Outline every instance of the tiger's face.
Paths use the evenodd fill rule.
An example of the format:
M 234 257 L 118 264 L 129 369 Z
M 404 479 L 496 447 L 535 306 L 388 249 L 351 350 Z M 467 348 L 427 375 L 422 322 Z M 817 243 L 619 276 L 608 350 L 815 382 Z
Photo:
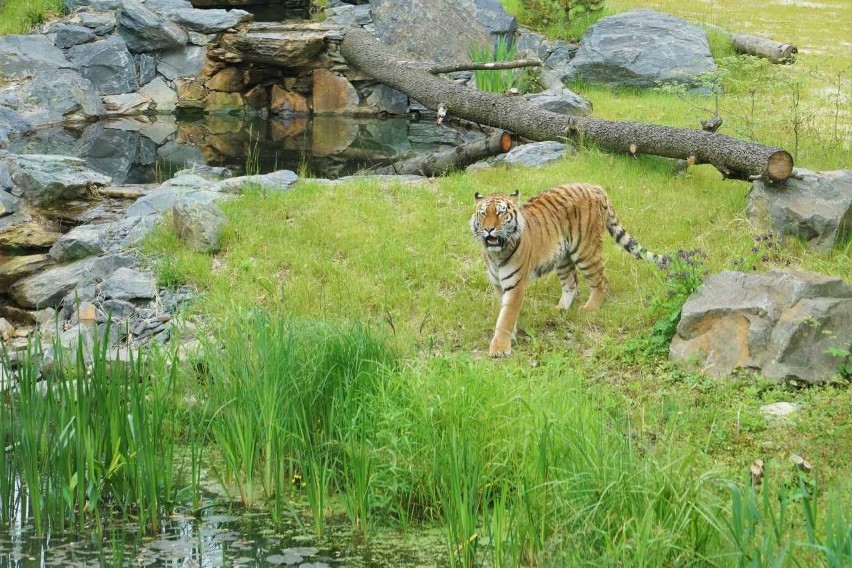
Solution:
M 475 211 L 471 219 L 471 228 L 475 237 L 481 240 L 486 250 L 490 252 L 498 252 L 504 249 L 509 242 L 518 238 L 520 232 L 523 228 L 523 220 L 518 203 L 519 192 L 517 191 L 510 195 L 496 194 L 485 196 L 475 193 L 476 205 Z

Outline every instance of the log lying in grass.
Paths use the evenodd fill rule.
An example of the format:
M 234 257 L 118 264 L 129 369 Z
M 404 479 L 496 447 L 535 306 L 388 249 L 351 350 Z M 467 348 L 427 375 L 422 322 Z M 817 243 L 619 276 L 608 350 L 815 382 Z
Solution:
M 341 44 L 341 53 L 348 63 L 379 81 L 408 95 L 434 111 L 443 105 L 450 115 L 512 132 L 531 140 L 561 140 L 568 138 L 593 143 L 606 150 L 635 154 L 649 154 L 686 160 L 698 164 L 712 164 L 728 178 L 749 180 L 759 177 L 772 181 L 782 181 L 791 175 L 793 168 L 792 155 L 780 148 L 773 148 L 706 131 L 563 115 L 547 111 L 528 103 L 523 97 L 495 95 L 453 83 L 424 71 L 395 63 L 399 60 L 366 31 L 358 27 L 347 31 Z
M 388 175 L 420 175 L 431 177 L 441 175 L 466 166 L 484 158 L 509 151 L 512 146 L 511 135 L 505 131 L 501 132 L 498 131 L 490 134 L 483 138 L 448 149 L 433 152 L 403 160 L 390 165 L 372 170 L 372 173 Z
M 775 41 L 764 37 L 742 34 L 730 34 L 732 42 L 733 48 L 736 52 L 764 58 L 773 63 L 789 63 L 793 62 L 798 51 L 796 46 Z

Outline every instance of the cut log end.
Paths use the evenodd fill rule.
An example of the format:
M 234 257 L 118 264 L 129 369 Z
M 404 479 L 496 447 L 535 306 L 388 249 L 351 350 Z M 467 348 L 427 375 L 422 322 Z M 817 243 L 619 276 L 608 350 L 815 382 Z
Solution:
M 512 149 L 513 143 L 512 137 L 510 133 L 503 131 L 500 137 L 500 148 L 503 154 L 504 153 L 508 152 Z
M 790 177 L 793 172 L 794 162 L 792 157 L 786 150 L 778 150 L 769 156 L 767 163 L 765 174 L 769 179 L 778 182 L 783 181 Z

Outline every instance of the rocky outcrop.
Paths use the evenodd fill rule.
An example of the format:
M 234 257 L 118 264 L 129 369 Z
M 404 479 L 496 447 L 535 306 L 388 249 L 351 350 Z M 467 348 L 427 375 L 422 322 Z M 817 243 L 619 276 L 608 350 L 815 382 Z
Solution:
M 781 184 L 769 185 L 760 180 L 753 182 L 748 204 L 749 221 L 759 230 L 773 230 L 784 236 L 801 239 L 816 249 L 826 251 L 852 237 L 852 171 L 847 170 L 820 172 L 797 169 L 798 176 L 789 178 Z
M 12 155 L 5 158 L 18 195 L 37 205 L 47 205 L 60 201 L 82 196 L 93 189 L 110 183 L 110 178 L 87 168 L 84 160 L 66 156 L 42 155 Z
M 748 274 L 737 272 L 725 272 L 711 276 L 684 304 L 680 322 L 670 348 L 670 360 L 686 364 L 696 364 L 701 371 L 716 376 L 726 376 L 739 369 L 754 371 L 770 379 L 808 383 L 822 383 L 836 375 L 839 361 L 829 350 L 852 351 L 852 289 L 839 278 L 790 270 L 774 270 L 765 274 Z
M 406 2 L 391 0 L 372 0 L 373 25 L 382 42 L 396 52 L 408 54 L 412 59 L 442 63 L 470 61 L 469 49 L 473 46 L 493 46 L 497 37 L 512 38 L 517 26 L 515 18 L 505 12 L 497 0 L 414 0 Z
M 716 68 L 711 54 L 706 32 L 701 28 L 676 17 L 651 10 L 634 10 L 601 19 L 585 33 L 575 56 L 566 69 L 565 79 L 581 79 L 587 82 L 612 86 L 655 87 L 661 83 L 680 83 L 695 87 L 699 84 L 701 75 L 714 72 Z
M 134 92 L 138 89 L 137 73 L 134 60 L 127 48 L 126 44 L 119 36 L 110 36 L 109 38 L 72 47 L 67 52 L 67 56 L 81 74 L 93 83 L 98 93 L 102 95 L 113 95 Z

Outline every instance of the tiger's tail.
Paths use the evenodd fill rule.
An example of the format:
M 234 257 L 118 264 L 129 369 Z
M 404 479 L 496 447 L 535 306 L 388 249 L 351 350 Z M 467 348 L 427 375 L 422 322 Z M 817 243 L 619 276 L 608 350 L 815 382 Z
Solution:
M 606 211 L 606 223 L 608 231 L 617 244 L 630 254 L 639 260 L 643 260 L 657 265 L 662 268 L 666 267 L 670 262 L 670 257 L 664 255 L 660 255 L 648 250 L 637 241 L 621 224 L 611 204 L 607 202 Z

